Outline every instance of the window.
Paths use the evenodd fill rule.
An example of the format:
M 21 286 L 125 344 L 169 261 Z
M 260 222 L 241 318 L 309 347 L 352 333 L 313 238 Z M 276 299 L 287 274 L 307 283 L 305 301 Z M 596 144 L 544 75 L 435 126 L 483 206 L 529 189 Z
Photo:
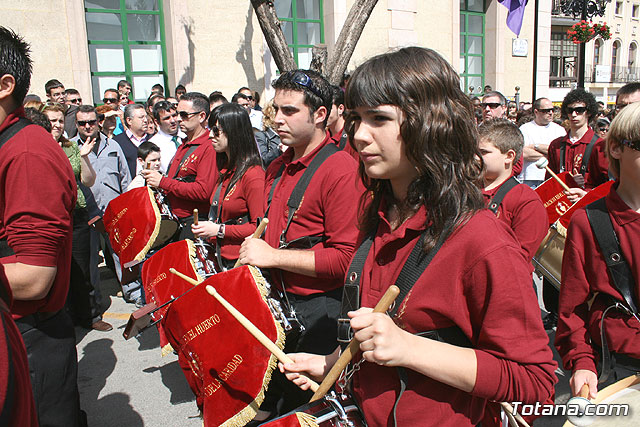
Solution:
M 634 67 L 636 58 L 637 44 L 634 42 L 630 44 L 628 54 L 628 67 L 630 68 Z
M 570 87 L 570 83 L 577 80 L 578 46 L 569 40 L 566 35 L 567 27 L 553 27 L 551 35 L 550 58 L 550 86 L 555 87 Z
M 617 81 L 617 67 L 619 55 L 620 47 L 620 41 L 616 41 L 613 43 L 612 50 L 611 71 L 612 81 Z
M 623 2 L 621 1 L 617 1 L 615 5 L 615 15 L 622 15 L 623 9 Z
M 116 88 L 119 80 L 124 79 L 132 83 L 132 96 L 134 100 L 143 101 L 149 96 L 152 86 L 158 83 L 167 86 L 164 26 L 161 0 L 85 0 L 85 13 L 93 93 L 94 100 L 101 100 L 105 89 Z
M 309 68 L 312 57 L 312 46 L 324 43 L 323 4 L 322 0 L 275 0 L 275 5 L 276 13 L 281 22 L 284 34 L 297 66 L 304 69 Z
M 595 40 L 594 45 L 594 55 L 593 64 L 598 66 L 601 62 L 601 55 L 603 43 L 601 39 L 600 40 L 599 38 Z
M 484 86 L 484 43 L 485 25 L 484 0 L 460 0 L 460 79 L 461 89 L 465 92 L 476 93 L 480 94 Z M 473 91 L 469 88 L 473 87 Z
M 640 7 L 640 5 L 636 4 L 635 3 L 632 7 L 632 18 L 634 19 L 638 19 Z

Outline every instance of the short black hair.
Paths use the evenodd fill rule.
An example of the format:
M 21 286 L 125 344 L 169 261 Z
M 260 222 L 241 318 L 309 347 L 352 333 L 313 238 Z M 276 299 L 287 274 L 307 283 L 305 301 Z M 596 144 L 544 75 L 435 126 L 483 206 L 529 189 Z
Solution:
M 292 90 L 304 93 L 304 103 L 310 110 L 311 115 L 323 105 L 327 110 L 327 116 L 323 125 L 326 126 L 326 121 L 331 110 L 332 100 L 332 95 L 331 86 L 327 80 L 318 72 L 311 70 L 298 69 L 282 73 L 279 78 L 272 83 L 272 87 L 276 90 Z M 296 81 L 300 76 L 300 74 L 305 75 L 310 79 L 311 83 L 310 85 L 301 84 Z
M 171 103 L 165 100 L 164 101 L 160 101 L 156 103 L 153 107 L 152 114 L 153 112 L 153 116 L 158 122 L 160 119 L 160 112 L 162 111 L 169 112 L 176 109 L 176 107 Z
M 622 95 L 629 95 L 634 93 L 640 91 L 640 82 L 632 82 L 626 84 L 619 89 L 616 94 L 616 98 L 617 98 Z
M 76 119 L 78 113 L 95 113 L 97 119 L 98 115 L 98 114 L 95 107 L 92 105 L 83 104 L 85 105 L 80 105 L 76 111 Z
M 60 88 L 64 88 L 64 86 L 59 80 L 55 79 L 51 79 L 45 83 L 45 90 L 47 95 L 50 95 L 51 90 L 53 89 Z
M 123 87 L 127 86 L 131 87 L 133 85 L 126 80 L 120 80 L 117 85 L 118 90 Z
M 182 90 L 186 92 L 186 89 L 184 85 L 180 84 L 178 84 L 175 89 L 174 94 L 178 94 L 176 93 L 180 90 Z
M 210 106 L 208 98 L 204 94 L 197 92 L 188 92 L 180 97 L 180 100 L 188 101 L 192 102 L 194 108 L 198 111 L 201 111 L 206 113 L 205 119 L 209 118 L 210 110 Z
M 142 143 L 138 146 L 137 153 L 137 157 L 145 161 L 149 154 L 153 152 L 159 152 L 161 151 L 159 147 L 155 144 L 153 142 L 147 141 Z
M 242 91 L 243 90 L 247 90 L 251 92 L 253 95 L 253 91 L 249 88 L 245 86 L 242 87 L 237 90 L 238 93 Z
M 331 85 L 332 91 L 332 104 L 337 106 L 344 105 L 345 101 L 344 92 L 340 87 Z
M 117 89 L 111 88 L 109 88 L 105 90 L 104 93 L 105 94 L 109 92 L 112 92 L 117 94 L 118 100 L 119 98 L 119 91 Z
M 34 108 L 29 107 L 25 109 L 25 117 L 34 124 L 38 125 L 42 127 L 47 130 L 50 134 L 52 129 L 50 120 L 48 118 L 45 114 Z
M 0 26 L 0 76 L 8 74 L 14 77 L 16 83 L 12 95 L 13 99 L 17 105 L 21 105 L 25 96 L 29 89 L 32 70 L 32 62 L 30 58 L 30 45 L 20 36 L 10 29 Z
M 69 88 L 65 90 L 65 93 L 68 95 L 79 95 L 79 91 L 73 88 Z
M 575 103 L 580 102 L 584 103 L 587 109 L 587 113 L 590 119 L 595 118 L 598 112 L 598 106 L 594 95 L 580 88 L 569 91 L 563 100 L 561 108 L 561 114 L 563 118 L 568 118 L 567 110 L 570 105 Z
M 231 103 L 237 103 L 238 99 L 243 99 L 248 100 L 248 97 L 244 94 L 239 92 L 235 94 L 234 94 L 231 100 Z
M 208 98 L 210 103 L 220 102 L 224 103 L 228 103 L 228 101 L 226 97 L 219 91 L 215 91 L 210 94 Z
M 155 89 L 160 89 L 161 92 L 164 92 L 164 88 L 163 85 L 162 85 L 158 83 L 159 84 L 154 84 L 151 89 L 152 89 L 152 91 Z

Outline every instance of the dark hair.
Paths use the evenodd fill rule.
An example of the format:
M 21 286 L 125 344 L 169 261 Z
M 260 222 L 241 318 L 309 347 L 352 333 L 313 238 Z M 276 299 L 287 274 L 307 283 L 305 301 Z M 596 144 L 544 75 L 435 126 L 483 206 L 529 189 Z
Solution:
M 218 128 L 224 132 L 228 140 L 228 148 L 229 154 L 228 159 L 226 153 L 217 153 L 216 159 L 218 170 L 227 169 L 226 173 L 220 175 L 219 182 L 221 182 L 232 174 L 228 188 L 230 188 L 241 179 L 244 174 L 251 166 L 262 165 L 261 159 L 254 136 L 249 115 L 245 109 L 239 105 L 234 103 L 228 103 L 220 105 L 213 109 L 209 118 L 208 124 L 211 129 L 217 124 Z
M 340 87 L 331 85 L 332 93 L 332 104 L 337 106 L 344 105 L 345 100 L 344 93 L 344 92 Z
M 237 103 L 238 99 L 243 99 L 248 100 L 248 98 L 246 95 L 239 92 L 233 95 L 231 101 L 233 103 Z
M 15 81 L 15 87 L 12 94 L 12 98 L 17 105 L 21 105 L 26 94 L 29 88 L 32 71 L 32 62 L 30 58 L 30 48 L 29 44 L 25 42 L 23 38 L 10 29 L 0 26 L 0 76 L 8 74 L 14 77 Z
M 120 97 L 120 94 L 118 90 L 113 88 L 109 88 L 104 91 L 103 96 L 107 94 L 105 93 L 111 92 L 115 93 L 117 96 L 118 101 Z
M 186 94 L 186 88 L 182 84 L 178 84 L 180 85 L 177 85 L 175 89 L 174 94 L 177 94 L 178 91 L 181 90 L 185 91 Z
M 238 89 L 237 92 L 238 93 L 239 93 L 243 90 L 247 90 L 253 93 L 253 91 L 247 87 L 242 87 Z
M 629 95 L 634 93 L 640 91 L 640 82 L 632 82 L 626 84 L 620 88 L 618 90 L 616 94 L 616 99 L 622 95 Z
M 164 89 L 163 85 L 158 83 L 159 84 L 154 84 L 152 87 L 152 91 L 156 89 L 158 89 L 162 92 L 164 92 Z
M 299 69 L 285 72 L 276 80 L 272 83 L 272 87 L 276 90 L 292 90 L 304 93 L 304 103 L 309 109 L 311 115 L 323 105 L 327 110 L 327 116 L 323 124 L 325 128 L 331 107 L 332 103 L 332 97 L 331 86 L 325 78 L 317 72 L 312 70 L 305 70 Z M 295 81 L 299 74 L 300 72 L 310 78 L 313 89 Z
M 45 114 L 34 108 L 28 108 L 30 107 L 24 109 L 25 113 L 25 117 L 34 124 L 38 125 L 42 127 L 47 130 L 50 134 L 52 129 L 51 122 Z
M 493 144 L 503 155 L 512 149 L 515 153 L 514 164 L 520 157 L 522 153 L 524 145 L 524 139 L 523 135 L 516 125 L 508 119 L 500 118 L 484 120 L 478 128 L 478 137 L 479 141 L 485 140 Z
M 544 100 L 548 100 L 548 98 L 544 97 L 542 97 L 535 100 L 532 105 L 532 109 L 537 110 L 539 110 L 541 107 L 541 102 Z
M 51 90 L 53 89 L 60 88 L 64 88 L 64 86 L 59 80 L 55 79 L 51 79 L 45 83 L 45 90 L 47 95 L 50 95 Z
M 497 91 L 490 91 L 486 93 L 482 96 L 483 101 L 485 98 L 492 97 L 497 97 L 501 100 L 500 101 L 501 104 L 506 106 L 507 104 L 507 100 L 506 98 L 501 92 Z
M 30 101 L 42 102 L 40 97 L 38 95 L 34 94 L 28 94 L 24 97 L 23 102 L 23 104 L 25 104 Z
M 210 103 L 220 102 L 221 101 L 223 103 L 227 103 L 228 101 L 226 97 L 220 92 L 219 91 L 215 91 L 210 94 L 208 98 Z
M 261 98 L 259 92 L 255 91 L 253 93 L 253 97 L 256 104 L 259 104 Z
M 477 142 L 477 134 L 472 105 L 468 97 L 461 91 L 458 74 L 439 54 L 429 48 L 409 47 L 371 58 L 355 70 L 349 81 L 345 96 L 347 109 L 366 106 L 393 105 L 402 110 L 403 121 L 400 127 L 400 134 L 404 142 L 406 155 L 420 174 L 408 187 L 406 205 L 416 211 L 421 205 L 426 207 L 427 215 L 426 224 L 432 224 L 427 228 L 424 250 L 429 251 L 442 233 L 460 226 L 477 211 L 484 208 L 483 198 L 475 184 L 482 174 L 482 163 Z M 360 176 L 368 191 L 363 195 L 362 204 L 366 207 L 360 221 L 361 227 L 366 234 L 374 231 L 378 222 L 378 210 L 382 201 L 389 204 L 395 202 L 389 180 L 368 178 L 361 163 L 359 167 Z M 354 146 L 355 122 L 350 114 L 346 125 L 350 143 Z
M 567 108 L 572 104 L 579 102 L 584 103 L 587 109 L 587 112 L 589 119 L 595 118 L 598 112 L 598 106 L 594 95 L 584 90 L 584 89 L 579 88 L 568 92 L 563 100 L 561 108 L 561 114 L 563 118 L 568 118 Z
M 153 108 L 153 116 L 158 122 L 160 119 L 160 113 L 161 111 L 170 112 L 176 109 L 176 107 L 171 103 L 165 100 L 164 101 L 160 101 L 155 104 Z
M 205 119 L 209 118 L 210 111 L 210 107 L 208 98 L 204 94 L 197 92 L 188 92 L 180 97 L 180 101 L 181 100 L 192 102 L 194 108 L 198 111 L 206 112 Z
M 165 99 L 164 95 L 160 94 L 159 94 L 156 92 L 152 92 L 148 98 L 145 105 L 146 105 L 147 108 L 152 108 L 152 107 L 156 101 L 156 100 L 160 98 L 163 100 L 165 100 Z
M 153 142 L 147 141 L 142 143 L 138 146 L 137 153 L 137 157 L 143 160 L 144 161 L 150 153 L 155 152 L 159 152 L 161 151 L 159 147 L 155 144 Z
M 121 90 L 119 89 L 126 86 L 130 87 L 133 85 L 126 80 L 120 80 L 117 85 L 118 90 Z
M 98 114 L 95 107 L 92 105 L 80 105 L 76 111 L 76 119 L 78 113 L 95 113 L 96 115 L 96 119 L 98 116 Z
M 73 88 L 69 88 L 65 90 L 65 93 L 68 95 L 79 95 L 79 91 Z

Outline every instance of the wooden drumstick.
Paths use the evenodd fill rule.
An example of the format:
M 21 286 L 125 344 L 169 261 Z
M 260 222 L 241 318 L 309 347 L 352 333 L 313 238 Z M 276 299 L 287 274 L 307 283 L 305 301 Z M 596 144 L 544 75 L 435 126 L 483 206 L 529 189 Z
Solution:
M 509 403 L 505 402 L 500 402 L 500 405 L 507 415 L 508 418 L 511 425 L 518 427 L 518 422 L 523 427 L 530 427 L 530 425 L 522 418 L 520 414 L 514 414 L 514 409 Z
M 588 385 L 586 382 L 581 388 L 578 394 L 578 397 L 587 398 L 588 400 L 590 390 Z
M 570 191 L 570 189 L 567 185 L 567 184 L 562 181 L 548 166 L 549 160 L 544 157 L 542 157 L 535 163 L 536 167 L 540 169 L 546 169 L 546 170 L 566 191 Z
M 317 391 L 316 390 L 310 401 L 311 402 L 321 399 L 329 390 L 333 384 L 337 381 L 341 373 L 350 362 L 359 349 L 360 342 L 354 337 L 350 342 L 348 346 L 331 369 L 320 385 Z M 391 285 L 376 305 L 373 311 L 375 313 L 385 313 L 397 297 L 399 293 L 399 289 L 396 285 Z
M 280 349 L 260 330 L 248 319 L 231 304 L 222 297 L 213 286 L 207 285 L 205 289 L 211 295 L 244 327 L 268 350 L 282 363 L 293 363 L 293 360 Z M 201 283 L 170 267 L 169 271 L 195 286 Z M 311 390 L 315 392 L 319 387 L 317 383 L 310 379 L 306 379 L 310 384 Z
M 213 286 L 207 284 L 206 288 L 207 292 L 215 298 L 224 308 L 228 310 L 231 315 L 268 350 L 282 363 L 293 363 L 293 360 L 288 356 L 275 344 L 259 329 L 248 319 L 231 304 L 222 297 Z M 319 387 L 317 383 L 310 379 L 306 379 L 310 384 L 311 390 L 315 392 Z
M 196 226 L 198 226 L 198 209 L 194 209 L 193 212 L 193 224 Z
M 251 237 L 254 238 L 260 238 L 265 229 L 268 224 L 269 220 L 267 218 L 263 218 L 262 220 L 255 231 L 252 235 Z M 239 258 L 235 263 L 233 268 L 239 267 L 241 264 L 239 260 Z

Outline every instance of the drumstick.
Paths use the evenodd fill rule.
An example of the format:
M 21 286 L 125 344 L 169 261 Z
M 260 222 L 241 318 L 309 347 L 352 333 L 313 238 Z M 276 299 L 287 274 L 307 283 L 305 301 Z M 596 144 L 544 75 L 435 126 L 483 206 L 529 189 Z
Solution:
M 276 345 L 259 329 L 248 319 L 231 304 L 222 297 L 213 286 L 207 284 L 206 288 L 207 292 L 215 298 L 224 308 L 228 310 L 231 315 L 268 350 L 282 363 L 294 363 L 292 359 L 288 356 Z M 311 390 L 315 392 L 319 387 L 317 383 L 310 379 L 306 379 L 310 384 Z
M 359 349 L 360 342 L 354 337 L 350 342 L 348 346 L 331 369 L 320 385 L 318 389 L 311 398 L 310 403 L 323 397 L 337 380 L 341 373 L 350 362 Z M 399 289 L 396 285 L 391 285 L 376 305 L 373 311 L 375 313 L 385 313 L 389 307 L 397 297 L 399 293 Z
M 578 397 L 587 398 L 588 400 L 589 392 L 589 387 L 587 383 L 585 383 L 581 388 L 578 394 Z
M 268 350 L 282 363 L 294 363 L 292 359 L 288 356 L 280 349 L 260 330 L 248 319 L 231 304 L 222 297 L 213 286 L 207 285 L 205 289 L 211 295 L 226 309 L 243 326 Z M 199 285 L 201 283 L 170 267 L 169 271 L 195 286 Z M 310 379 L 306 379 L 310 384 L 311 390 L 315 392 L 318 388 L 318 384 Z
M 544 157 L 542 157 L 535 163 L 536 167 L 540 169 L 546 169 L 546 170 L 566 191 L 570 191 L 570 189 L 548 166 L 549 160 Z
M 262 220 L 255 231 L 251 237 L 254 238 L 260 238 L 260 237 L 264 231 L 269 221 L 267 218 L 263 218 Z M 235 263 L 233 268 L 239 267 L 241 264 L 239 260 L 239 258 Z
M 530 425 L 522 418 L 520 414 L 514 414 L 514 409 L 509 403 L 505 402 L 500 402 L 501 406 L 507 415 L 507 417 L 512 425 L 517 421 L 523 427 L 530 427 Z M 517 423 L 514 425 L 517 427 Z
M 196 226 L 198 226 L 198 209 L 194 209 L 193 212 L 193 224 Z

